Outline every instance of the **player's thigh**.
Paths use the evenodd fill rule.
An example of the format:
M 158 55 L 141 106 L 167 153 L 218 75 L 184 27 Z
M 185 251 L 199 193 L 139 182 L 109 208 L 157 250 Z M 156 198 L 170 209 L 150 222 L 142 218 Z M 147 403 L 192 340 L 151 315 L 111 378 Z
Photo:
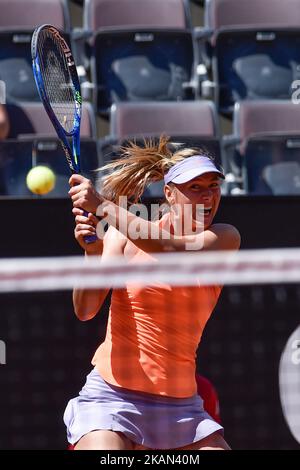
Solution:
M 96 430 L 85 435 L 81 438 L 75 446 L 73 450 L 133 450 L 133 444 L 123 433 L 107 430 Z
M 230 448 L 222 436 L 219 432 L 216 432 L 212 434 L 201 440 L 189 445 L 179 448 L 177 449 L 180 450 L 230 450 Z

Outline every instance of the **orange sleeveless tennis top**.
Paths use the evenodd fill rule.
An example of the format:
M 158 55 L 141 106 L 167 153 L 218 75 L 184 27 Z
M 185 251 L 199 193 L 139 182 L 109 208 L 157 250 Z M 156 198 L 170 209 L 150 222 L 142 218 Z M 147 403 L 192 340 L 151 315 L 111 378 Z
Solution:
M 195 368 L 196 351 L 201 338 L 204 327 L 215 306 L 221 291 L 221 286 L 211 286 L 175 287 L 168 285 L 157 284 L 147 288 L 130 285 L 123 289 L 118 289 L 113 291 L 105 341 L 98 348 L 92 360 L 103 379 L 113 385 L 132 390 L 178 398 L 190 397 L 196 393 Z M 129 263 L 136 262 L 140 259 L 155 262 L 155 257 L 140 250 Z

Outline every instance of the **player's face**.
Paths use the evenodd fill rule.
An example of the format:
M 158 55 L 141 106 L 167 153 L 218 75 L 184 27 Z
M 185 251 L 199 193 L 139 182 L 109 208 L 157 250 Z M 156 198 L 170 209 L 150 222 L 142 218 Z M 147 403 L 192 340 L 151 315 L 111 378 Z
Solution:
M 185 205 L 191 205 L 192 215 L 194 221 L 199 220 L 199 215 L 200 210 L 197 218 L 197 205 L 203 205 L 204 211 L 204 229 L 208 228 L 211 224 L 219 206 L 221 194 L 221 180 L 216 173 L 208 173 L 182 184 L 173 184 L 169 186 L 169 191 L 166 187 L 166 196 L 171 206 L 174 204 L 179 204 L 183 210 Z

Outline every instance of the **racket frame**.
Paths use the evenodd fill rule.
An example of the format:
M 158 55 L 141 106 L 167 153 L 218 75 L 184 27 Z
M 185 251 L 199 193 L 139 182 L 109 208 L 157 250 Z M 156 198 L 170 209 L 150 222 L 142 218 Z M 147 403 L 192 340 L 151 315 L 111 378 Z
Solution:
M 33 73 L 40 98 L 60 140 L 70 169 L 72 174 L 81 172 L 80 159 L 80 129 L 82 100 L 80 86 L 75 63 L 71 50 L 66 41 L 58 30 L 53 26 L 48 24 L 44 24 L 35 29 L 32 38 L 31 46 Z M 54 112 L 48 99 L 43 80 L 41 71 L 39 54 L 37 49 L 39 32 L 48 29 L 50 33 L 54 35 L 59 42 L 61 46 L 66 59 L 74 88 L 72 89 L 75 105 L 73 128 L 72 132 L 67 132 L 61 125 Z M 72 150 L 67 138 L 72 138 Z
M 33 34 L 31 44 L 32 64 L 34 77 L 40 98 L 53 125 L 61 143 L 69 167 L 72 174 L 81 174 L 80 155 L 80 130 L 82 103 L 80 84 L 77 73 L 76 66 L 70 47 L 62 36 L 59 30 L 53 26 L 48 24 L 44 24 L 36 28 Z M 72 89 L 75 105 L 73 128 L 71 132 L 67 132 L 60 123 L 54 112 L 47 96 L 41 71 L 39 54 L 38 53 L 38 40 L 39 34 L 44 30 L 48 30 L 59 41 L 67 63 L 73 85 Z M 96 235 L 84 237 L 85 242 L 89 244 L 94 242 L 98 239 Z M 68 138 L 72 138 L 72 150 L 69 143 Z M 84 210 L 84 215 L 88 217 L 88 212 Z

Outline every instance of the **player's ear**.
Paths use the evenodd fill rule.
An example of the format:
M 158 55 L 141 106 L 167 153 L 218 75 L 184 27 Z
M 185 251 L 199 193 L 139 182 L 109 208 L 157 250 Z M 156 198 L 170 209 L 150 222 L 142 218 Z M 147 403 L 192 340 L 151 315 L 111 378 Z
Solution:
M 175 203 L 174 192 L 174 186 L 172 185 L 168 185 L 168 184 L 164 186 L 164 191 L 165 197 L 167 201 L 169 204 L 173 204 Z

